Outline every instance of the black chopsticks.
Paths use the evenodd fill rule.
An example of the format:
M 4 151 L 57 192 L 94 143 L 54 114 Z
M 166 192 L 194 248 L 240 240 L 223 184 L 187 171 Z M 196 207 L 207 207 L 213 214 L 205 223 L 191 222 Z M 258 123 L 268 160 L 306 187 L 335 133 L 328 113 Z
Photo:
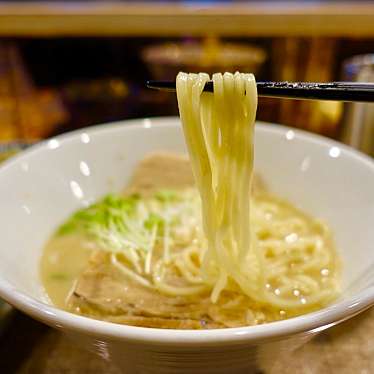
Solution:
M 257 86 L 258 96 L 283 98 L 302 99 L 329 100 L 337 101 L 366 102 L 374 102 L 374 83 L 338 82 L 319 83 L 303 82 L 282 82 L 258 81 Z M 176 85 L 174 81 L 151 81 L 146 82 L 147 87 L 149 88 L 172 92 L 176 90 Z M 213 92 L 213 82 L 209 81 L 205 84 L 204 91 L 209 92 Z

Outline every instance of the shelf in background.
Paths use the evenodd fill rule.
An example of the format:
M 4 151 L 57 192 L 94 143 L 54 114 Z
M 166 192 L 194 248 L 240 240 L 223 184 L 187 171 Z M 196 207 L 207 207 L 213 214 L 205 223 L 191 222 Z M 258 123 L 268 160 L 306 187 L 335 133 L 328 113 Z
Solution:
M 27 1 L 11 2 L 0 2 L 0 36 L 54 37 L 59 36 L 169 36 L 218 34 L 224 36 L 275 36 L 364 37 L 374 37 L 374 4 L 369 2 L 298 2 L 263 1 L 247 2 L 148 2 L 86 2 L 32 2 Z

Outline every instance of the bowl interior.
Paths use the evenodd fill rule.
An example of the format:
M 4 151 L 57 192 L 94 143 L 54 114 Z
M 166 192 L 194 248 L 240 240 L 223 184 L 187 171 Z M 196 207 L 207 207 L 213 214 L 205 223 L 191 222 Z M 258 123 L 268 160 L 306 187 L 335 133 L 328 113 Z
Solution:
M 130 176 L 134 167 L 147 153 L 158 150 L 185 152 L 184 141 L 178 118 L 160 118 L 136 120 L 84 130 L 49 140 L 18 156 L 0 168 L 0 235 L 1 239 L 0 254 L 0 286 L 2 279 L 8 281 L 14 289 L 33 297 L 40 301 L 47 302 L 39 277 L 39 262 L 44 242 L 59 223 L 78 207 L 89 204 L 107 192 L 121 190 Z M 316 136 L 274 125 L 258 124 L 256 128 L 256 155 L 255 168 L 264 178 L 271 190 L 276 194 L 289 200 L 311 214 L 328 222 L 334 232 L 338 249 L 343 261 L 343 289 L 346 297 L 368 287 L 373 279 L 369 270 L 374 261 L 374 162 L 341 145 Z

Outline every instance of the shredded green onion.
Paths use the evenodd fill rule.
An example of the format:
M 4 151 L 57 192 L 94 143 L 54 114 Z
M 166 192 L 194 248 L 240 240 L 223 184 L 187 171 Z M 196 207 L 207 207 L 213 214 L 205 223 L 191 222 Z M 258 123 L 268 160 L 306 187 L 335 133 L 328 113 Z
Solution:
M 135 269 L 139 270 L 139 255 L 147 258 L 145 269 L 145 273 L 150 273 L 150 263 L 154 246 L 158 243 L 164 248 L 164 258 L 167 262 L 170 256 L 169 251 L 170 244 L 174 242 L 174 238 L 181 229 L 193 231 L 196 224 L 196 218 L 199 214 L 200 205 L 197 192 L 193 190 L 176 191 L 172 190 L 160 190 L 148 198 L 143 198 L 138 195 L 124 196 L 109 194 L 96 203 L 75 213 L 57 230 L 56 235 L 66 235 L 80 232 L 95 242 L 99 248 L 116 254 L 121 253 L 132 263 Z M 191 222 L 190 227 L 187 222 Z

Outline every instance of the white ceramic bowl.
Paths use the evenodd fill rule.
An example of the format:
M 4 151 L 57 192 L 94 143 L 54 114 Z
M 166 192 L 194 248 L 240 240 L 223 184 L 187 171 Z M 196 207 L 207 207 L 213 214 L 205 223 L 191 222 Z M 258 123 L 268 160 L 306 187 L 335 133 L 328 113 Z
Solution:
M 131 373 L 248 373 L 248 368 L 255 366 L 268 357 L 274 360 L 277 353 L 295 348 L 317 333 L 360 312 L 374 303 L 374 271 L 370 273 L 370 266 L 374 261 L 374 161 L 340 144 L 321 137 L 275 125 L 261 124 L 256 125 L 256 168 L 265 178 L 270 187 L 275 193 L 288 199 L 312 214 L 329 222 L 335 234 L 337 245 L 343 261 L 343 297 L 334 304 L 320 311 L 284 321 L 251 327 L 204 331 L 159 330 L 112 324 L 83 317 L 59 310 L 48 304 L 39 277 L 39 262 L 44 242 L 60 222 L 76 209 L 95 200 L 109 191 L 118 191 L 124 186 L 136 163 L 149 152 L 157 150 L 185 151 L 184 142 L 178 118 L 160 118 L 135 120 L 81 130 L 52 139 L 35 146 L 0 167 L 0 297 L 31 316 L 70 335 L 82 346 L 96 351 L 103 357 L 115 362 Z

